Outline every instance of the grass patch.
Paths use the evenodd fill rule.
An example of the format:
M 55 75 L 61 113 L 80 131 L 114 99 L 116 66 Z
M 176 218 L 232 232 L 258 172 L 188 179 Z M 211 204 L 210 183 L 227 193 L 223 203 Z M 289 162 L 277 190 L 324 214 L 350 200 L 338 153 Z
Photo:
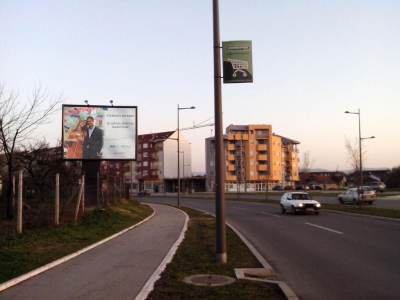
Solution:
M 220 300 L 229 299 L 286 299 L 278 287 L 274 285 L 260 282 L 254 282 L 246 280 L 240 280 L 230 285 L 222 287 L 199 287 L 187 284 L 182 281 L 186 276 L 197 274 L 212 274 L 227 275 L 235 278 L 234 268 L 241 268 L 262 267 L 253 255 L 237 236 L 227 227 L 227 235 L 228 263 L 225 265 L 220 265 L 215 262 L 215 220 L 213 217 L 191 209 L 186 208 L 184 209 L 190 216 L 190 220 L 185 239 L 180 246 L 173 260 L 162 274 L 160 279 L 156 283 L 154 289 L 147 299 L 152 300 L 160 299 L 167 300 L 171 299 L 178 300 L 206 299 L 209 300 L 216 299 Z
M 85 247 L 111 235 L 140 221 L 152 213 L 152 209 L 135 201 L 129 201 L 125 200 L 115 205 L 103 210 L 95 210 L 87 214 L 76 224 L 68 224 L 58 227 L 44 228 L 24 231 L 24 234 L 18 235 L 12 232 L 3 232 L 0 236 L 0 283 L 11 279 Z
M 356 205 L 350 205 L 344 204 L 346 205 L 334 204 L 323 204 L 323 208 L 333 210 L 354 213 L 367 215 L 384 217 L 393 218 L 400 218 L 400 210 L 394 209 L 384 208 L 380 208 L 372 206 L 369 206 L 363 205 L 360 207 Z

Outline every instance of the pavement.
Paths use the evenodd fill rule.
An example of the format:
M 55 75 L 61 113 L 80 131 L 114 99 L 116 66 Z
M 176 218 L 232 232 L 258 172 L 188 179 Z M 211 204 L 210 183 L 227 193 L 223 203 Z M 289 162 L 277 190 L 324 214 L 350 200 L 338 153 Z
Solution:
M 67 262 L 23 282 L 0 293 L 0 300 L 9 299 L 39 299 L 43 300 L 52 299 L 94 299 L 98 300 L 105 299 L 135 299 L 141 292 L 143 288 L 155 272 L 168 255 L 180 237 L 187 218 L 183 212 L 172 207 L 163 205 L 151 204 L 155 212 L 154 217 L 141 225 Z

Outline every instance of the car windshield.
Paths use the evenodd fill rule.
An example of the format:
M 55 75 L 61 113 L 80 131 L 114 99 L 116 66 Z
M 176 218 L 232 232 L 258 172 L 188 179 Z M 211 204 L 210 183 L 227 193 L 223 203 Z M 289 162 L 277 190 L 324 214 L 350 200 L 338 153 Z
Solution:
M 297 200 L 309 200 L 310 198 L 308 194 L 292 194 L 292 199 Z

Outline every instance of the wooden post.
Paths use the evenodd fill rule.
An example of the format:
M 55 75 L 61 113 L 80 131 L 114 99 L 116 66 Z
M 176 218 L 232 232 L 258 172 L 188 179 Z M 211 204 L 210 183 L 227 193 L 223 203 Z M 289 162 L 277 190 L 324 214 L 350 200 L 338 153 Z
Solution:
M 55 179 L 55 208 L 54 223 L 57 227 L 59 224 L 59 189 L 59 173 L 57 173 Z
M 74 220 L 77 221 L 78 219 L 79 210 L 82 197 L 83 191 L 83 179 L 80 179 L 79 182 L 80 187 L 77 201 L 75 211 Z
M 23 213 L 23 198 L 22 200 L 23 194 L 23 172 L 21 169 L 19 172 L 18 195 L 17 208 L 17 233 L 22 233 Z
M 82 214 L 84 214 L 85 208 L 85 175 L 82 175 L 82 183 L 83 187 L 82 200 L 81 202 L 82 206 Z
M 97 187 L 96 194 L 96 200 L 97 208 L 99 209 L 101 207 L 100 200 L 100 193 L 101 189 L 100 182 L 100 172 L 97 172 L 97 180 L 96 189 Z
M 12 180 L 12 206 L 13 210 L 15 209 L 16 199 L 16 180 L 15 175 L 13 175 Z

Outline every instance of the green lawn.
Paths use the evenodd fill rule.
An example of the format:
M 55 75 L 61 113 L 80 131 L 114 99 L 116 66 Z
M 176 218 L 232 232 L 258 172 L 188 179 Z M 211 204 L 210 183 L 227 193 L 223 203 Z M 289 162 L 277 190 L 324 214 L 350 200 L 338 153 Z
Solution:
M 15 277 L 25 273 L 59 258 L 74 252 L 98 241 L 140 221 L 152 213 L 152 209 L 146 205 L 141 205 L 135 201 L 125 201 L 103 210 L 95 210 L 89 213 L 76 224 L 69 224 L 56 227 L 29 230 L 20 235 L 14 233 L 9 231 L 3 231 L 0 236 L 0 282 L 4 282 Z
M 152 300 L 164 299 L 162 300 L 179 299 L 185 300 L 198 299 L 238 300 L 245 299 L 286 299 L 278 287 L 272 284 L 242 280 L 237 281 L 233 284 L 222 287 L 200 287 L 187 284 L 182 281 L 186 276 L 197 274 L 217 274 L 235 277 L 234 268 L 262 267 L 253 255 L 237 236 L 228 227 L 227 234 L 228 264 L 224 265 L 220 265 L 215 262 L 215 219 L 208 215 L 189 209 L 184 209 L 190 216 L 189 226 L 184 240 L 180 246 L 173 260 L 162 274 L 161 278 L 156 283 L 154 289 L 147 299 Z

